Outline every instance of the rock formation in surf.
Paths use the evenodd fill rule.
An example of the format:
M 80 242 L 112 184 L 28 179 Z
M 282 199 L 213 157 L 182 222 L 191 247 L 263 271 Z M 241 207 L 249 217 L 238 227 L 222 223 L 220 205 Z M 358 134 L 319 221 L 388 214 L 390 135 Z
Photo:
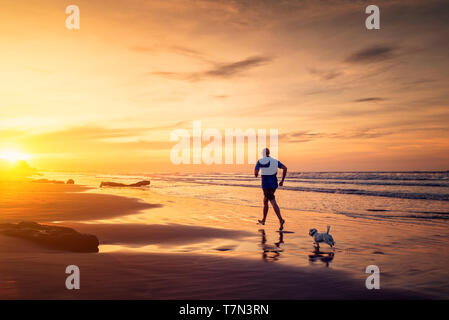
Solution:
M 148 186 L 150 185 L 150 181 L 145 180 L 132 184 L 127 184 L 112 182 L 101 182 L 100 187 L 139 187 Z
M 35 222 L 21 222 L 16 224 L 12 223 L 4 223 L 0 224 L 0 233 L 9 236 L 24 239 L 48 248 L 76 252 L 98 252 L 98 248 L 99 242 L 96 236 L 88 234 L 82 234 L 71 228 L 58 226 L 42 225 Z

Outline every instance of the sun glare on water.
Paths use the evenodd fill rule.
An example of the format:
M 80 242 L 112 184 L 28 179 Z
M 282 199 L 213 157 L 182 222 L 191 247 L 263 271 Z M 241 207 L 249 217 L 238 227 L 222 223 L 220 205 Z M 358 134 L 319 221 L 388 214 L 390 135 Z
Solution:
M 0 159 L 3 159 L 11 162 L 15 162 L 23 160 L 27 161 L 28 160 L 32 157 L 31 156 L 21 152 L 13 151 L 7 151 L 1 152 L 0 150 Z

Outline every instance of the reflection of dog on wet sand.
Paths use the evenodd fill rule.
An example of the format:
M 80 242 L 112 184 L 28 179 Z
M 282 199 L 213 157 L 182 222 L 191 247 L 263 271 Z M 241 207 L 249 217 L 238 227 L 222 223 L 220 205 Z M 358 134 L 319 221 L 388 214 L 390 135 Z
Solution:
M 312 263 L 317 262 L 315 261 L 319 260 L 325 264 L 327 268 L 328 267 L 329 267 L 330 262 L 334 259 L 334 253 L 332 252 L 327 253 L 325 252 L 320 252 L 317 248 L 313 253 L 313 255 L 309 255 L 309 261 Z
M 330 228 L 330 226 L 327 226 L 327 232 L 325 233 L 318 233 L 317 229 L 314 228 L 309 230 L 309 235 L 313 237 L 317 249 L 319 249 L 319 243 L 323 242 L 328 244 L 331 247 L 333 247 L 335 243 L 333 239 L 332 235 L 329 234 Z

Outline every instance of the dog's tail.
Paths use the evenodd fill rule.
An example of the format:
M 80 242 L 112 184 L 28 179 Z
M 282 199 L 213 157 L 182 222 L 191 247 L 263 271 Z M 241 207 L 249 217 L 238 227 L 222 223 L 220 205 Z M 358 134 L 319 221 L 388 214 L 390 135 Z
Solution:
M 327 234 L 329 234 L 330 228 L 329 224 L 327 227 Z

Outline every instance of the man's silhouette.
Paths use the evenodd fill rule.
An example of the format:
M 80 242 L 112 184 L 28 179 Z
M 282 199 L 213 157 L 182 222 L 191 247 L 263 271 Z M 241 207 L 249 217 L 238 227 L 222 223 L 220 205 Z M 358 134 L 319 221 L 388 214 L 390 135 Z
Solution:
M 280 222 L 280 230 L 283 230 L 284 225 L 285 221 L 282 217 L 274 195 L 275 192 L 278 187 L 277 172 L 277 168 L 283 169 L 283 173 L 281 181 L 279 183 L 280 186 L 282 186 L 286 176 L 287 171 L 287 167 L 285 166 L 279 161 L 271 157 L 270 156 L 270 151 L 267 147 L 263 151 L 263 158 L 259 159 L 255 167 L 255 172 L 254 170 L 255 177 L 258 177 L 259 170 L 263 171 L 261 173 L 262 188 L 264 193 L 264 199 L 263 218 L 262 220 L 258 220 L 260 224 L 264 225 L 268 211 L 268 201 L 270 201 L 275 212 Z

